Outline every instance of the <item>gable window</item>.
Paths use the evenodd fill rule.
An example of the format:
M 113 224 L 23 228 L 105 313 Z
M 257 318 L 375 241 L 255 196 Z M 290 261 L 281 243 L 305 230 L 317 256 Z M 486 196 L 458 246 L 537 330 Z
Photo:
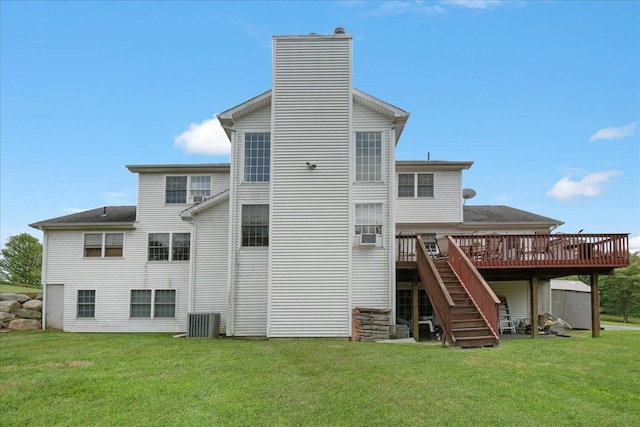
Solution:
M 417 174 L 417 197 L 434 197 L 434 174 L 430 173 L 426 174 Z
M 245 140 L 244 167 L 244 182 L 268 182 L 270 179 L 270 133 L 245 133 Z
M 148 261 L 188 261 L 190 258 L 190 233 L 150 233 L 148 236 Z
M 165 191 L 166 189 L 165 203 L 170 204 L 181 204 L 186 203 L 187 193 L 187 176 L 166 176 L 166 184 Z
M 130 305 L 130 318 L 175 318 L 176 296 L 176 290 L 131 290 Z
M 413 198 L 415 195 L 415 174 L 398 174 L 398 197 L 401 198 L 409 197 Z
M 382 132 L 356 132 L 356 181 L 361 182 L 371 182 L 382 181 Z
M 258 205 L 252 204 L 247 205 L 242 205 L 242 246 L 252 247 L 253 246 L 269 246 L 269 204 L 264 204 Z
M 81 318 L 95 318 L 95 290 L 78 290 L 77 295 L 77 310 L 76 317 Z
M 123 247 L 124 233 L 86 233 L 84 236 L 84 257 L 123 257 Z
M 355 235 L 368 234 L 382 234 L 383 229 L 382 222 L 382 204 L 356 204 L 355 209 Z

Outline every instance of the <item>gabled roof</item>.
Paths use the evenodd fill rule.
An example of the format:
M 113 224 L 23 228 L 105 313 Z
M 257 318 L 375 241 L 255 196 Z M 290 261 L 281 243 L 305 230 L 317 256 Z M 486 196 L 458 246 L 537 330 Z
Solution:
M 188 220 L 192 219 L 200 213 L 209 209 L 229 199 L 230 190 L 225 190 L 199 203 L 194 205 L 186 209 L 179 214 L 183 220 Z
M 43 230 L 54 229 L 90 229 L 103 228 L 134 229 L 133 225 L 136 219 L 136 206 L 106 206 L 98 208 L 63 216 L 30 224 L 30 227 Z
M 410 113 L 383 101 L 353 87 L 352 92 L 353 101 L 382 115 L 391 118 L 396 126 L 396 144 L 400 137 Z M 234 122 L 272 104 L 271 103 L 272 96 L 271 89 L 257 96 L 217 115 L 218 119 L 227 134 L 231 139 L 231 133 Z
M 511 225 L 525 225 L 558 226 L 564 224 L 562 221 L 557 220 L 507 206 L 501 205 L 477 205 L 475 206 L 464 206 L 463 213 L 463 226 L 500 224 Z

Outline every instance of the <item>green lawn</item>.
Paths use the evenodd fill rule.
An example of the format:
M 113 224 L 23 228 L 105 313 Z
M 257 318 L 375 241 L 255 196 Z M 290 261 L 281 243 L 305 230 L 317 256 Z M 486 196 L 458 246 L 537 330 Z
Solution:
M 397 426 L 427 425 L 556 426 L 621 426 L 640 425 L 640 331 L 602 331 L 599 339 L 588 338 L 589 332 L 572 332 L 572 338 L 504 339 L 499 347 L 465 350 L 434 345 L 403 345 L 315 339 L 250 340 L 234 339 L 203 340 L 174 338 L 165 334 L 90 334 L 46 332 L 0 334 L 0 411 L 4 426 L 172 425 L 302 425 Z
M 37 294 L 43 291 L 41 289 L 33 288 L 18 286 L 7 284 L 2 283 L 0 286 L 0 293 L 13 293 L 28 294 L 26 295 L 33 294 Z
M 608 322 L 612 322 L 624 324 L 622 321 L 623 321 L 623 317 L 618 315 L 601 314 L 600 316 L 602 321 Z M 640 325 L 640 318 L 631 316 L 628 319 L 628 325 L 632 326 L 636 325 Z

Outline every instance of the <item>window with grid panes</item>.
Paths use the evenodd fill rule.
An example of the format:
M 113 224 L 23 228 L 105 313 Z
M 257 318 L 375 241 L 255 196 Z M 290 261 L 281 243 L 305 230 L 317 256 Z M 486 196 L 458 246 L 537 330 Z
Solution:
M 415 174 L 398 174 L 398 198 L 413 198 L 415 195 Z
M 95 318 L 95 290 L 78 290 L 77 295 L 77 318 Z
M 269 205 L 264 204 L 258 205 L 242 205 L 242 246 L 269 246 Z
M 430 174 L 417 174 L 417 197 L 434 197 L 434 174 L 428 173 Z
M 105 248 L 104 257 L 123 257 L 123 233 L 105 233 Z
M 245 133 L 245 140 L 244 167 L 244 182 L 268 182 L 270 179 L 270 133 Z
M 170 204 L 187 203 L 187 176 L 166 176 L 165 199 L 165 203 Z
M 152 290 L 131 290 L 131 298 L 130 313 L 130 317 L 135 318 L 151 318 L 151 308 Z
M 190 254 L 190 233 L 173 233 L 172 238 L 172 261 L 188 261 Z
M 194 196 L 200 196 L 204 199 L 211 196 L 211 176 L 190 176 L 190 186 L 189 190 L 190 194 L 190 201 L 193 201 Z
M 148 261 L 169 261 L 170 245 L 170 233 L 150 233 L 148 240 Z
M 176 290 L 156 290 L 154 297 L 154 318 L 167 317 L 175 317 Z
M 366 234 L 382 234 L 382 204 L 356 204 L 355 209 L 355 235 Z
M 361 182 L 369 182 L 382 181 L 382 132 L 356 132 L 356 181 Z

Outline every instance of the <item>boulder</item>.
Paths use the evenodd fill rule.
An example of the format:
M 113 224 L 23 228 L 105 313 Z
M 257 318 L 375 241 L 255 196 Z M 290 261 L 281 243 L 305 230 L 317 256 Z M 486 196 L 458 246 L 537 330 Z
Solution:
M 0 312 L 0 324 L 7 324 L 12 320 L 16 317 L 14 315 L 7 312 Z
M 18 301 L 19 303 L 23 303 L 31 299 L 30 297 L 24 294 L 8 293 L 4 293 L 0 294 L 0 301 L 8 301 L 6 300 Z
M 41 300 L 43 300 L 43 293 L 41 292 L 39 292 L 35 297 L 34 299 Z
M 16 316 L 25 319 L 35 319 L 39 320 L 42 318 L 42 314 L 40 311 L 27 309 L 22 308 L 17 311 Z
M 12 313 L 13 314 L 17 313 L 19 309 L 20 311 L 21 306 L 19 302 L 15 300 L 0 300 L 0 312 Z
M 22 304 L 22 308 L 25 309 L 40 311 L 41 312 L 42 311 L 43 303 L 41 300 L 33 299 L 35 300 L 30 300 Z
M 9 323 L 8 328 L 9 331 L 25 331 L 40 330 L 42 326 L 41 322 L 39 320 L 31 319 L 14 319 Z

